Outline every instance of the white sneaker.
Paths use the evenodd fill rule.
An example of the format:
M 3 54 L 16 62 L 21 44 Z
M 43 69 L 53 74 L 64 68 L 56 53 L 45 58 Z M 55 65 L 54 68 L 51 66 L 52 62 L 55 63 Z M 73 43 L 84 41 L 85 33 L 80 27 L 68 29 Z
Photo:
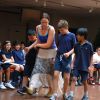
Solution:
M 49 99 L 50 100 L 56 100 L 56 96 L 52 95 Z
M 15 89 L 14 85 L 13 87 L 11 83 L 12 82 L 9 82 L 5 83 L 5 85 L 6 87 L 11 89 Z
M 5 89 L 3 90 L 8 89 L 4 86 L 3 82 L 0 84 L 0 89 Z

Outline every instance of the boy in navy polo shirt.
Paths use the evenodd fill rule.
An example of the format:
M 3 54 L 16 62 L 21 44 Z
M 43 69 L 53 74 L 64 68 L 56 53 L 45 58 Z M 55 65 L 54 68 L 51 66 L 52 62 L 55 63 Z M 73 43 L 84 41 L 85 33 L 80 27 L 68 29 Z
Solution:
M 77 80 L 77 76 L 80 75 L 81 75 L 82 83 L 83 81 L 84 90 L 84 94 L 81 100 L 89 100 L 88 95 L 88 86 L 87 81 L 88 75 L 88 71 L 90 68 L 91 65 L 92 67 L 92 62 L 93 48 L 91 43 L 86 40 L 87 38 L 87 28 L 79 28 L 77 31 L 77 37 L 78 43 L 75 45 L 74 50 L 75 55 L 73 61 L 73 80 L 71 86 L 71 90 L 69 95 L 68 100 L 73 100 L 73 95 L 74 97 L 73 93 L 74 95 L 73 91 L 75 87 L 75 83 Z
M 56 100 L 56 99 L 58 96 L 57 89 L 59 88 L 58 84 L 59 76 L 60 72 L 63 72 L 64 78 L 64 93 L 63 91 L 64 95 L 64 98 L 67 99 L 67 91 L 69 83 L 70 74 L 71 68 L 70 70 L 71 56 L 74 50 L 75 49 L 73 49 L 76 42 L 76 39 L 74 34 L 70 32 L 69 33 L 68 26 L 68 22 L 65 20 L 60 20 L 58 24 L 58 26 L 60 33 L 58 39 L 58 48 L 56 57 L 55 61 L 54 72 L 54 92 L 52 96 L 51 95 L 50 100 Z

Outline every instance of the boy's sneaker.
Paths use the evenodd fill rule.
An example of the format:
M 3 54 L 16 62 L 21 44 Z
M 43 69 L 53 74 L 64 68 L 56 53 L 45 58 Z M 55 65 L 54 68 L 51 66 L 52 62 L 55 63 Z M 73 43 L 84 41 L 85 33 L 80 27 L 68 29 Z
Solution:
M 48 99 L 51 100 L 56 100 L 56 96 L 54 95 L 53 95 Z
M 7 89 L 4 85 L 2 81 L 0 84 L 0 89 L 5 89 L 3 90 Z
M 73 96 L 68 96 L 68 99 L 65 100 L 73 100 Z
M 11 83 L 12 82 L 9 82 L 5 83 L 5 85 L 6 87 L 11 89 L 15 89 L 14 85 L 13 87 Z
M 16 91 L 20 94 L 25 95 L 27 92 L 27 88 L 25 87 L 23 87 L 19 89 Z
M 84 95 L 81 100 L 89 100 L 88 96 Z
M 73 100 L 73 96 L 66 96 L 64 93 L 63 98 L 65 100 Z

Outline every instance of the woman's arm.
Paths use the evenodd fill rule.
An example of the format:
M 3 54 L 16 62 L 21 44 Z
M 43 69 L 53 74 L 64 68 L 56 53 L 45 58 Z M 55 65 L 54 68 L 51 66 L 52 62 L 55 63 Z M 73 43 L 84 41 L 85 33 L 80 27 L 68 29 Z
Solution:
M 46 49 L 44 48 L 50 48 L 50 47 L 52 44 L 54 40 L 55 34 L 55 29 L 52 27 L 51 26 L 48 34 L 50 35 L 48 35 L 48 39 L 46 43 L 41 43 L 43 44 L 40 43 L 36 45 L 38 47 Z

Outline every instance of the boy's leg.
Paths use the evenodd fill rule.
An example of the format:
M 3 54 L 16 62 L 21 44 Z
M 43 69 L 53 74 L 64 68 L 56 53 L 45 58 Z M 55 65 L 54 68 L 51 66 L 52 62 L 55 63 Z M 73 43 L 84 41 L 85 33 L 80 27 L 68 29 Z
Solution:
M 73 72 L 73 76 L 70 88 L 70 91 L 68 96 L 68 100 L 73 100 L 74 94 L 75 86 L 77 79 L 77 78 L 79 75 L 79 71 L 76 69 L 74 69 Z
M 88 100 L 89 99 L 88 96 L 88 82 L 87 84 L 88 75 L 89 73 L 84 71 L 80 71 L 80 73 L 81 75 L 84 88 L 84 94 L 82 98 L 82 100 Z
M 64 73 L 64 94 L 67 94 L 69 84 L 70 74 L 71 73 Z
M 83 83 L 84 87 L 84 95 L 88 96 L 88 84 L 86 79 Z
M 54 88 L 54 93 L 57 93 L 58 87 L 58 81 L 60 73 L 59 71 L 54 71 L 54 82 L 53 80 Z
M 49 100 L 56 100 L 57 94 L 58 96 L 58 91 L 57 91 L 59 87 L 58 88 L 58 83 L 60 72 L 58 71 L 54 71 L 54 78 L 53 83 L 53 87 L 54 91 L 53 89 L 53 94 L 50 98 Z
M 27 87 L 26 89 L 29 79 L 28 81 L 28 76 L 24 76 L 22 82 L 22 87 L 20 87 L 17 91 L 18 93 L 23 95 L 26 94 L 27 90 Z

